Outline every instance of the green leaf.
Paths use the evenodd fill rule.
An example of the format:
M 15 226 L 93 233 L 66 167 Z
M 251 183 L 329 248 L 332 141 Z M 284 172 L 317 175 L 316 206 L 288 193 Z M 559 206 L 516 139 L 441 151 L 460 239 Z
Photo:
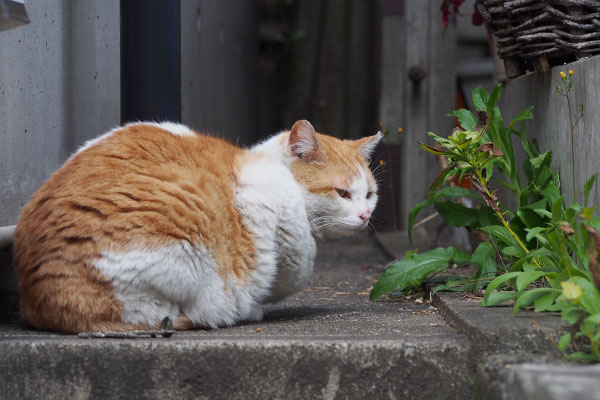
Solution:
M 530 284 L 541 277 L 546 275 L 548 273 L 538 270 L 534 270 L 536 271 L 531 271 L 523 272 L 518 276 L 516 280 L 517 290 L 521 291 L 527 287 Z
M 560 293 L 560 290 L 556 289 L 548 288 L 536 288 L 522 292 L 516 301 L 514 306 L 513 311 L 515 315 L 517 314 L 519 309 L 527 306 L 533 303 L 535 299 L 536 299 L 543 295 L 550 293 Z
M 567 303 L 567 307 L 563 306 L 561 310 L 561 318 L 569 324 L 572 325 L 576 323 L 584 312 L 575 306 Z M 558 302 L 560 302 L 561 296 Z M 564 304 L 564 300 L 562 303 Z
M 478 271 L 476 275 L 478 281 L 476 285 L 478 289 L 487 286 L 490 280 L 495 276 L 498 269 L 498 265 L 494 259 L 487 259 Z
M 584 205 L 587 206 L 589 197 L 589 194 L 595 182 L 597 175 L 598 174 L 593 174 L 584 185 Z
M 555 298 L 559 295 L 556 293 L 547 293 L 539 297 L 534 300 L 534 308 L 536 312 L 549 311 L 551 311 L 551 306 L 553 305 Z
M 536 157 L 532 158 L 529 159 L 529 160 L 533 167 L 536 171 L 540 169 L 543 166 L 549 167 L 552 157 L 552 153 L 553 152 L 549 151 L 544 153 L 543 153 Z
M 597 362 L 596 356 L 590 353 L 579 352 L 575 352 L 567 355 L 566 358 L 571 361 L 582 362 L 592 363 L 593 362 Z
M 484 298 L 484 302 L 485 300 L 487 304 L 487 300 L 494 290 L 506 282 L 519 276 L 522 272 L 510 272 L 501 275 L 495 278 L 487 287 L 486 292 Z
M 454 201 L 436 201 L 434 204 L 435 208 L 448 224 L 454 226 L 466 226 L 475 227 L 479 226 L 479 210 L 472 208 L 468 208 L 461 204 Z
M 512 130 L 512 129 L 516 123 L 523 121 L 528 120 L 533 118 L 533 114 L 531 110 L 533 109 L 533 106 L 529 106 L 529 107 L 520 113 L 513 119 L 509 125 L 509 129 Z
M 473 130 L 477 124 L 478 119 L 471 111 L 464 109 L 458 109 L 448 114 L 448 116 L 455 117 L 457 118 L 462 128 L 466 130 Z
M 600 325 L 600 314 L 595 314 L 585 318 L 585 322 L 588 323 L 595 325 Z
M 547 200 L 549 205 L 554 205 L 555 201 L 561 196 L 560 191 L 556 185 L 552 182 L 550 182 L 542 190 L 544 196 Z
M 538 259 L 545 257 L 548 263 L 553 263 L 547 266 L 557 265 L 560 260 L 560 256 L 553 252 L 543 247 L 538 249 L 531 251 L 520 259 L 513 263 L 512 268 L 516 270 L 521 269 L 525 263 L 533 259 L 534 258 Z
M 574 202 L 569 207 L 566 211 L 566 218 L 571 224 L 575 224 L 575 219 L 577 216 L 581 211 L 581 207 L 578 203 Z
M 478 266 L 478 270 L 472 279 L 477 280 L 476 288 L 481 288 L 487 286 L 487 280 L 494 277 L 498 269 L 498 265 L 495 260 L 495 249 L 489 242 L 481 242 L 472 254 L 470 263 Z
M 502 84 L 498 84 L 492 91 L 492 92 L 486 104 L 486 105 L 488 109 L 496 106 L 496 105 L 500 98 L 502 90 Z
M 488 102 L 490 96 L 486 90 L 481 87 L 483 86 L 478 86 L 473 90 L 472 95 L 473 103 L 475 107 L 478 111 L 486 111 L 487 107 L 486 106 Z
M 563 196 L 561 196 L 556 199 L 555 200 L 552 205 L 552 220 L 553 222 L 557 222 L 561 221 L 565 219 L 565 215 L 563 207 Z
M 526 254 L 520 246 L 516 246 L 512 245 L 513 246 L 507 246 L 502 249 L 501 252 L 504 255 L 511 257 L 521 258 L 522 257 Z
M 543 226 L 544 224 L 543 220 L 535 213 L 533 209 L 526 208 L 522 208 L 517 211 L 517 215 L 527 228 L 531 228 L 536 227 Z
M 520 131 L 515 131 L 511 129 L 517 121 L 512 121 L 514 122 L 510 126 L 511 131 L 516 134 L 520 137 L 521 144 L 526 153 L 528 158 L 533 158 L 539 156 L 539 150 L 535 144 L 531 141 L 526 138 L 525 131 L 525 124 L 521 122 Z
M 438 189 L 445 181 L 445 179 L 449 172 L 453 170 L 455 168 L 455 164 L 452 164 L 442 170 L 435 179 L 433 183 L 431 185 L 428 191 L 428 197 L 427 195 L 428 200 L 434 199 L 433 198 L 434 194 L 437 188 Z
M 552 216 L 551 212 L 545 209 L 537 209 L 533 210 L 536 214 L 543 218 L 547 218 L 551 220 Z
M 500 224 L 500 221 L 499 221 L 497 216 L 493 209 L 483 204 L 480 207 L 480 225 L 483 226 L 496 225 Z
M 491 243 L 485 242 L 481 242 L 472 254 L 470 262 L 475 265 L 482 266 L 486 261 L 490 259 L 494 259 L 495 255 L 495 249 Z
M 497 239 L 499 239 L 506 244 L 509 245 L 517 246 L 517 243 L 510 233 L 504 226 L 496 225 L 490 225 L 492 226 L 482 227 L 478 229 L 487 233 Z
M 464 278 L 449 281 L 445 284 L 437 285 L 433 291 L 434 295 L 441 291 L 474 291 L 475 287 L 473 280 Z
M 370 300 L 374 300 L 386 293 L 398 288 L 413 287 L 419 285 L 425 277 L 434 272 L 441 272 L 447 269 L 450 263 L 455 263 L 461 265 L 468 263 L 470 259 L 469 255 L 452 247 L 446 248 L 439 248 L 398 261 L 383 272 L 374 286 L 370 294 Z
M 433 147 L 421 142 L 418 142 L 418 143 L 422 148 L 430 153 L 437 155 L 445 155 L 449 154 L 449 152 L 444 150 L 439 150 Z
M 504 303 L 515 298 L 519 296 L 519 292 L 505 291 L 501 291 L 499 292 L 495 292 L 491 293 L 488 297 L 483 299 L 480 303 L 481 306 L 487 306 L 485 307 L 493 306 Z
M 545 186 L 548 182 L 554 175 L 553 171 L 549 168 L 545 167 L 541 168 L 540 168 L 538 172 L 534 178 L 534 182 L 537 187 L 545 187 Z
M 565 352 L 566 348 L 570 345 L 571 339 L 571 333 L 566 333 L 560 337 L 558 344 L 558 347 L 561 352 Z
M 538 227 L 530 228 L 526 228 L 525 231 L 527 232 L 526 239 L 527 242 L 531 241 L 533 238 L 537 239 L 539 243 L 543 246 L 548 246 L 551 244 L 550 243 L 546 237 L 541 234 L 542 232 L 546 232 L 550 229 L 539 226 Z
M 546 231 L 549 229 L 544 227 L 538 226 L 539 227 L 529 228 L 525 229 L 527 233 L 526 239 L 528 242 L 530 241 L 542 232 Z

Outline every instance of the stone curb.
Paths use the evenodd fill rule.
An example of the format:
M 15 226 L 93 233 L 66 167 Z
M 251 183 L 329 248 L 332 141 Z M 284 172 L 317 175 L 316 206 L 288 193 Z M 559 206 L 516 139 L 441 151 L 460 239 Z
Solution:
M 161 340 L 85 340 L 55 338 L 44 340 L 0 341 L 0 369 L 7 372 L 0 382 L 0 398 L 53 399 L 74 398 L 97 399 L 154 399 L 209 398 L 250 399 L 287 398 L 291 399 L 382 398 L 433 399 L 458 398 L 470 390 L 471 378 L 462 374 L 462 365 L 468 362 L 468 343 L 407 344 L 394 340 L 352 340 L 334 339 L 326 340 L 270 339 Z

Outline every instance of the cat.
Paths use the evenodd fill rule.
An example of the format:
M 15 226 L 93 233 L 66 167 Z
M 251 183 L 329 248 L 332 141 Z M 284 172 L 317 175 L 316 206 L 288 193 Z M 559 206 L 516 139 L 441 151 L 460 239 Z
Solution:
M 21 213 L 15 232 L 14 252 L 18 271 L 22 318 L 26 325 L 38 329 L 73 333 L 93 331 L 121 331 L 157 328 L 164 317 L 171 317 L 176 330 L 230 326 L 238 322 L 262 320 L 263 304 L 280 300 L 304 287 L 309 282 L 316 253 L 316 240 L 338 238 L 351 235 L 366 227 L 377 202 L 377 185 L 369 166 L 370 157 L 381 138 L 381 133 L 357 140 L 343 140 L 317 133 L 308 121 L 302 120 L 295 123 L 290 131 L 284 131 L 248 149 L 242 149 L 215 137 L 199 134 L 182 125 L 173 123 L 133 123 L 111 131 L 87 143 L 66 161 L 32 197 Z

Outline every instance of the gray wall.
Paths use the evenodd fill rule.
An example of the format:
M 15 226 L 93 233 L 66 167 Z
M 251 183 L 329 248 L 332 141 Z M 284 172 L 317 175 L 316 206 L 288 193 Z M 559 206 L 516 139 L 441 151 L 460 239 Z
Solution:
M 384 128 L 388 129 L 391 134 L 384 140 L 401 143 L 399 174 L 401 227 L 406 227 L 406 218 L 413 205 L 424 200 L 429 186 L 441 168 L 439 162 L 433 157 L 419 148 L 417 141 L 428 142 L 427 132 L 432 131 L 442 135 L 449 134 L 454 126 L 454 121 L 446 116 L 448 112 L 454 109 L 455 101 L 456 53 L 455 24 L 451 23 L 445 31 L 442 26 L 440 6 L 435 2 L 416 0 L 406 0 L 399 10 L 392 9 L 389 14 L 383 16 L 382 77 L 380 108 L 380 120 Z M 421 67 L 425 74 L 421 81 L 415 82 L 408 79 L 411 67 Z M 399 137 L 396 133 L 399 127 L 403 128 L 403 133 Z
M 15 224 L 22 207 L 33 193 L 61 164 L 75 149 L 86 141 L 120 124 L 120 0 L 38 0 L 25 2 L 32 23 L 25 26 L 0 33 L 0 155 L 0 226 Z M 257 28 L 254 2 L 242 0 L 211 1 L 207 0 L 181 0 L 182 90 L 182 121 L 200 131 L 211 132 L 242 144 L 250 143 L 256 139 L 258 104 L 256 90 Z
M 537 139 L 541 152 L 553 150 L 554 165 L 560 169 L 561 191 L 573 200 L 571 153 L 575 154 L 575 184 L 578 202 L 583 203 L 583 185 L 592 174 L 600 171 L 600 115 L 598 111 L 600 107 L 600 57 L 595 57 L 559 67 L 554 67 L 550 72 L 542 74 L 533 73 L 511 80 L 505 85 L 500 103 L 500 107 L 506 120 L 512 119 L 516 114 L 530 105 L 534 105 L 534 119 L 525 125 L 528 137 Z M 568 72 L 569 68 L 574 71 L 574 93 L 571 98 L 575 119 L 577 115 L 577 108 L 580 104 L 584 105 L 583 117 L 576 126 L 574 138 L 574 148 L 571 148 L 571 139 L 566 99 L 556 93 L 556 87 L 561 83 L 560 71 Z M 600 206 L 598 181 L 592 194 L 597 211 Z
M 258 122 L 258 97 L 256 92 L 257 74 L 257 29 L 256 6 L 255 1 L 237 0 L 181 0 L 182 84 L 182 122 L 199 131 L 210 132 L 241 144 L 250 144 L 256 139 Z
M 25 3 L 32 23 L 0 34 L 0 172 L 0 226 L 14 224 L 23 205 L 34 192 L 80 143 L 120 123 L 119 39 L 119 0 L 106 0 L 101 2 L 83 1 L 60 1 L 38 0 Z

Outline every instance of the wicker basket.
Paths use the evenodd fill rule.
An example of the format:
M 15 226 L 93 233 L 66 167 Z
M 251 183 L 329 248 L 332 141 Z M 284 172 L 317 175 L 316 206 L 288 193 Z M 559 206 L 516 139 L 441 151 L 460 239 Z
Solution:
M 600 53 L 600 0 L 595 0 L 486 0 L 478 2 L 477 6 L 488 26 L 497 38 L 498 54 L 504 61 L 507 78 L 516 77 L 530 70 L 541 72 L 548 71 L 551 66 L 562 64 Z

